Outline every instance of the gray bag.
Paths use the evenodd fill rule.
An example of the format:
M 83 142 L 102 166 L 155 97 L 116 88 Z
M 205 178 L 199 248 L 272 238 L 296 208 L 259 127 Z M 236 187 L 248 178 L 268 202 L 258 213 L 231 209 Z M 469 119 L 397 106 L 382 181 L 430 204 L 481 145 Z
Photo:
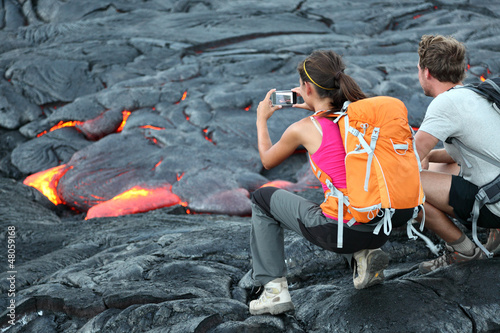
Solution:
M 500 201 L 500 175 L 489 183 L 480 187 L 475 197 L 475 200 L 471 214 L 472 224 L 472 233 L 474 241 L 483 251 L 490 258 L 494 255 L 486 249 L 480 242 L 477 237 L 477 222 L 481 208 L 486 204 L 492 204 Z M 487 156 L 473 150 L 466 146 L 459 140 L 455 138 L 449 138 L 446 142 L 454 144 L 460 150 L 462 149 L 500 168 L 500 162 Z M 467 166 L 471 167 L 470 163 L 466 160 L 463 154 L 462 155 Z

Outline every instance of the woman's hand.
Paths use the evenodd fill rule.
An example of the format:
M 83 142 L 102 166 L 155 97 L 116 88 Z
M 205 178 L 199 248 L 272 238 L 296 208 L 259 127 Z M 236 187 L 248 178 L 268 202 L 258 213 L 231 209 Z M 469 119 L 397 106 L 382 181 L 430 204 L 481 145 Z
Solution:
M 293 124 L 287 128 L 278 142 L 273 146 L 267 125 L 267 121 L 275 111 L 281 108 L 281 106 L 272 106 L 272 103 L 270 99 L 271 95 L 276 89 L 272 89 L 267 93 L 265 98 L 259 104 L 257 111 L 257 132 L 258 148 L 262 164 L 267 169 L 273 168 L 281 163 L 294 152 L 301 142 L 300 132 L 297 128 L 297 125 Z
M 271 89 L 266 95 L 264 99 L 259 103 L 257 110 L 257 121 L 261 120 L 267 122 L 268 119 L 272 116 L 275 111 L 282 108 L 282 105 L 272 106 L 271 98 L 271 94 L 277 89 Z
M 310 111 L 314 111 L 309 105 L 304 102 L 305 103 L 297 104 L 293 104 L 292 107 L 305 109 Z M 301 97 L 300 91 L 300 87 L 297 87 L 290 90 L 296 93 L 299 98 L 299 96 Z

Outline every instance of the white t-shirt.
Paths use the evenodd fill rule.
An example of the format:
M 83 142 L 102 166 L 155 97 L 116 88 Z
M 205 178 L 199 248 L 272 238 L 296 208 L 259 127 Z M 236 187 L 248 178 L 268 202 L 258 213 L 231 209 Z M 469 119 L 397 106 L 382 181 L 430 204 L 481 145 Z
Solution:
M 461 141 L 464 145 L 473 150 L 496 160 L 500 162 L 500 115 L 493 107 L 491 102 L 471 90 L 458 86 L 439 95 L 430 103 L 420 129 L 432 135 L 443 142 L 447 152 L 461 167 L 460 175 L 465 179 L 480 187 L 490 182 L 500 174 L 499 168 L 462 149 L 459 151 L 455 146 L 444 142 L 449 138 L 454 137 Z M 495 215 L 500 216 L 500 202 L 494 205 L 486 205 Z M 463 159 L 462 153 L 472 166 L 469 169 Z

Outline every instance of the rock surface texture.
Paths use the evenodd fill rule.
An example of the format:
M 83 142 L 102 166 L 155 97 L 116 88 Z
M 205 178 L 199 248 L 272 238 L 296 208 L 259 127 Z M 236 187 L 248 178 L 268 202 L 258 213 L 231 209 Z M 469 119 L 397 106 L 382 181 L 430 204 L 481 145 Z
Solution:
M 406 104 L 411 126 L 419 127 L 430 99 L 422 94 L 417 75 L 417 44 L 423 34 L 453 35 L 468 47 L 468 84 L 500 74 L 500 3 L 492 0 L 473 2 L 462 0 L 422 1 L 342 1 L 144 0 L 89 1 L 69 0 L 5 0 L 0 3 L 0 221 L 3 259 L 0 276 L 0 330 L 12 332 L 500 332 L 500 258 L 466 263 L 424 275 L 418 274 L 417 263 L 434 257 L 421 240 L 408 240 L 405 230 L 396 230 L 384 249 L 392 256 L 385 283 L 362 291 L 353 289 L 352 273 L 340 256 L 322 250 L 290 232 L 286 238 L 288 277 L 295 313 L 278 316 L 249 316 L 247 304 L 250 290 L 249 272 L 250 192 L 274 180 L 282 187 L 319 202 L 323 198 L 301 150 L 280 167 L 264 172 L 256 146 L 255 114 L 258 103 L 270 88 L 288 89 L 298 85 L 296 65 L 315 49 L 331 49 L 343 55 L 350 73 L 368 94 L 396 96 Z M 278 140 L 287 125 L 309 114 L 299 109 L 282 109 L 270 121 L 272 140 Z M 53 169 L 56 175 L 49 182 L 59 205 L 23 182 L 28 176 Z M 132 189 L 150 191 L 145 200 L 125 199 L 123 194 Z M 15 260 L 8 267 L 8 239 L 15 239 Z M 10 323 L 10 301 L 15 300 L 15 326 Z M 480 238 L 484 241 L 488 231 L 480 230 Z M 434 235 L 426 233 L 435 242 L 440 242 Z

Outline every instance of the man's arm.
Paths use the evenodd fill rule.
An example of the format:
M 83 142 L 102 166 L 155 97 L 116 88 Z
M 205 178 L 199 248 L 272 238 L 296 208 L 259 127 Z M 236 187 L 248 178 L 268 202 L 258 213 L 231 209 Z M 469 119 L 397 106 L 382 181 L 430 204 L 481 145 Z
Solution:
M 445 163 L 449 164 L 451 163 L 455 163 L 455 162 L 445 149 L 435 149 L 430 151 L 427 157 L 429 162 L 441 163 Z
M 422 161 L 429 158 L 428 156 L 431 151 L 436 145 L 439 141 L 437 138 L 430 134 L 426 132 L 420 130 L 416 133 L 415 137 L 415 141 L 417 152 L 419 156 L 421 161 Z
M 422 169 L 448 173 L 453 174 L 459 174 L 460 168 L 445 149 L 433 149 L 439 140 L 429 133 L 419 130 L 415 136 L 415 142 L 419 156 L 421 161 Z

